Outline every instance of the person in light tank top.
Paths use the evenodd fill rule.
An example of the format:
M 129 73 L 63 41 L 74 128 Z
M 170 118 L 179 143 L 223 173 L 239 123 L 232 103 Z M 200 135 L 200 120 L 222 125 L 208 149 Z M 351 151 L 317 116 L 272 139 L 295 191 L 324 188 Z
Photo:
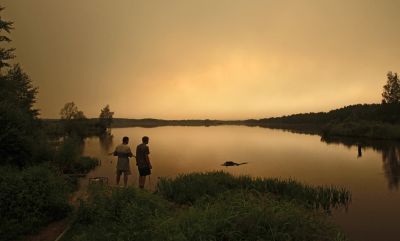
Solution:
M 118 157 L 118 159 L 116 169 L 116 184 L 119 185 L 121 175 L 124 173 L 124 186 L 126 187 L 127 185 L 128 177 L 131 173 L 129 161 L 129 158 L 133 156 L 133 155 L 130 148 L 128 144 L 129 142 L 129 138 L 125 136 L 122 140 L 122 144 L 118 145 L 113 153 L 113 155 Z

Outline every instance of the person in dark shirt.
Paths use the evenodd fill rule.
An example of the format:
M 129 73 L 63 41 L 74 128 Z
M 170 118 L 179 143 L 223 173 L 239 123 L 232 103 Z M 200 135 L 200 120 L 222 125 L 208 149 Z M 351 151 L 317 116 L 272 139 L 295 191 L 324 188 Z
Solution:
M 145 184 L 146 176 L 150 175 L 151 173 L 152 166 L 150 162 L 149 155 L 150 153 L 149 148 L 147 145 L 149 141 L 149 137 L 145 136 L 142 139 L 142 143 L 137 146 L 136 151 L 136 163 L 138 168 L 139 174 L 139 186 L 142 190 L 143 189 Z

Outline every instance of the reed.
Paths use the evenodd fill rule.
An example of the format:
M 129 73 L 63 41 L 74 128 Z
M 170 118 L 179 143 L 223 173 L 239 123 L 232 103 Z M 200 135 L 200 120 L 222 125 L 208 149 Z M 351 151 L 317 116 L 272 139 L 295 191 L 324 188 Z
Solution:
M 182 174 L 173 179 L 169 178 L 160 178 L 157 187 L 158 192 L 168 200 L 181 204 L 192 204 L 205 195 L 210 196 L 215 196 L 220 193 L 228 190 L 235 189 L 255 190 L 264 193 L 271 193 L 282 199 L 295 201 L 303 205 L 308 208 L 313 208 L 317 209 L 321 208 L 329 212 L 332 208 L 347 207 L 351 200 L 351 193 L 347 190 L 343 188 L 331 186 L 319 186 L 315 187 L 301 183 L 291 179 L 263 178 L 253 178 L 249 176 L 240 176 L 236 177 L 221 171 L 215 171 L 217 172 L 198 173 Z

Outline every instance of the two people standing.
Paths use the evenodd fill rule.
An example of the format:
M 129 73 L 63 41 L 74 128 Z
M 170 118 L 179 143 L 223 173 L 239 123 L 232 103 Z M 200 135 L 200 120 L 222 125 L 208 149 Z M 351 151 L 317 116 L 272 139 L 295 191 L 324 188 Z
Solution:
M 121 175 L 124 174 L 124 186 L 127 186 L 128 177 L 131 173 L 129 161 L 129 157 L 136 157 L 136 164 L 138 168 L 139 174 L 139 186 L 142 190 L 145 184 L 146 176 L 150 175 L 152 167 L 149 157 L 150 152 L 147 144 L 149 143 L 149 139 L 146 135 L 142 139 L 142 143 L 137 146 L 136 151 L 136 156 L 134 156 L 129 146 L 129 138 L 125 136 L 122 140 L 122 144 L 118 145 L 113 153 L 113 155 L 118 157 L 116 175 L 116 182 L 118 186 L 119 184 Z

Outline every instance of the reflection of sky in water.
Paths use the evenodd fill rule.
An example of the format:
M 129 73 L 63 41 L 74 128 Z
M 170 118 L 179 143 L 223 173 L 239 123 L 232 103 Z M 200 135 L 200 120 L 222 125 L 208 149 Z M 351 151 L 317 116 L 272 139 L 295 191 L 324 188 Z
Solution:
M 104 138 L 100 141 L 96 138 L 87 139 L 85 149 L 87 155 L 96 156 L 102 160 L 102 165 L 88 176 L 105 176 L 109 178 L 111 184 L 115 183 L 115 172 L 116 158 L 107 155 L 120 143 L 123 136 L 130 137 L 130 145 L 133 151 L 140 142 L 142 136 L 146 135 L 150 137 L 150 157 L 154 168 L 149 188 L 154 188 L 157 177 L 164 176 L 172 177 L 178 174 L 197 171 L 223 170 L 236 175 L 243 174 L 264 177 L 271 177 L 294 178 L 302 182 L 314 185 L 334 185 L 346 187 L 353 192 L 353 200 L 348 213 L 341 211 L 336 212 L 334 217 L 342 228 L 355 240 L 397 240 L 397 220 L 400 215 L 400 193 L 397 188 L 399 184 L 400 162 L 400 149 L 398 144 L 391 142 L 370 142 L 350 140 L 323 140 L 317 135 L 303 135 L 280 131 L 255 127 L 233 126 L 219 126 L 217 127 L 169 127 L 147 128 L 128 128 L 112 129 L 113 138 Z M 137 185 L 137 170 L 133 158 L 131 164 L 132 174 L 129 180 L 129 185 Z M 248 164 L 236 167 L 224 167 L 220 165 L 226 161 L 248 162 Z M 361 151 L 362 156 L 358 157 Z

